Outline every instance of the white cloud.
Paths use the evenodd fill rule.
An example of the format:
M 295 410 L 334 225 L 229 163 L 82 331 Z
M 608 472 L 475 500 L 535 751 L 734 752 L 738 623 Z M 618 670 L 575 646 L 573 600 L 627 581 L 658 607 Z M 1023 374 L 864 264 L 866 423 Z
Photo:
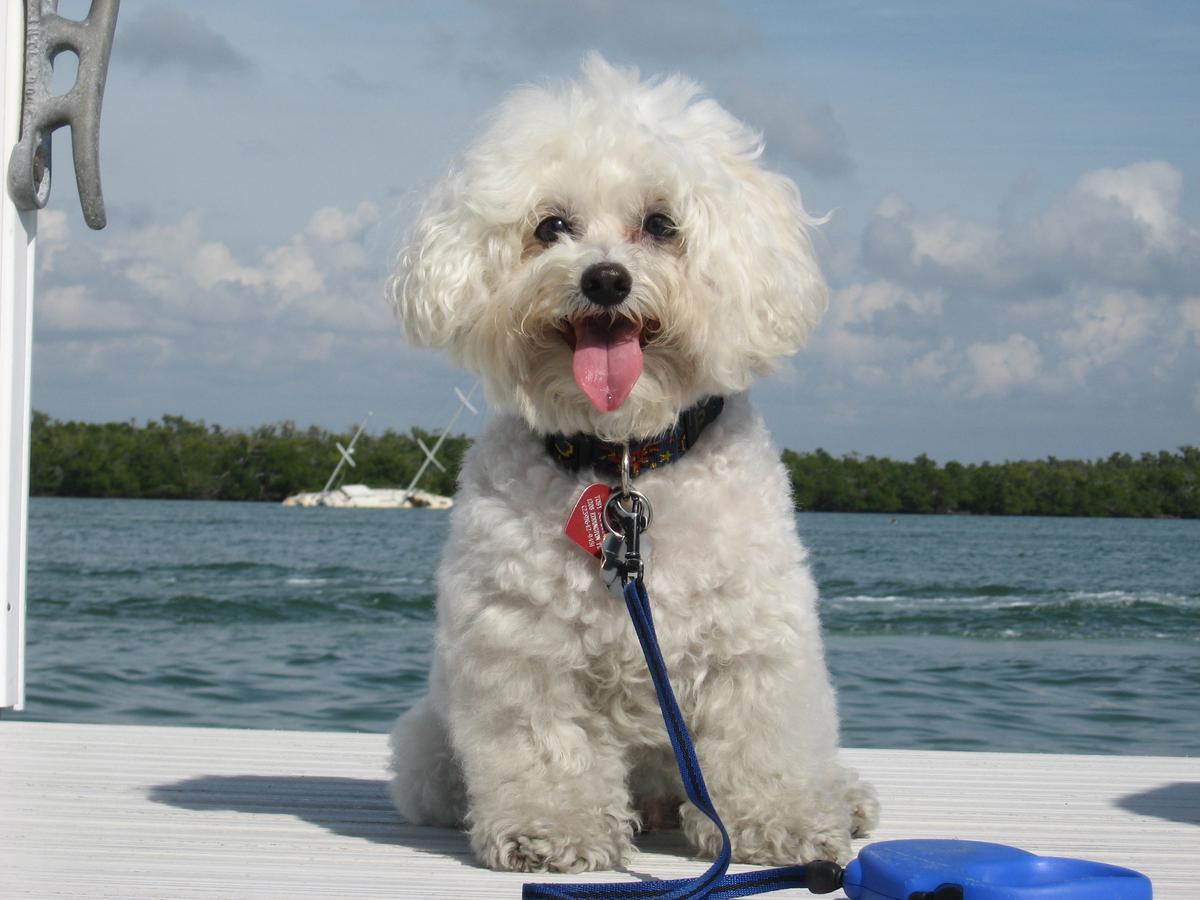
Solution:
M 870 276 L 832 293 L 827 334 L 831 350 L 857 362 L 893 357 L 889 370 L 897 390 L 916 384 L 942 385 L 946 392 L 974 398 L 1007 396 L 1019 388 L 1047 393 L 1078 390 L 1101 379 L 1154 392 L 1192 366 L 1182 346 L 1200 343 L 1200 302 L 1194 290 L 1200 279 L 1200 233 L 1180 212 L 1183 175 L 1168 163 L 1157 161 L 1083 173 L 1067 192 L 1023 219 L 1001 216 L 994 225 L 942 214 L 919 215 L 905 199 L 894 194 L 883 197 L 862 237 L 862 260 Z
M 1127 291 L 1105 294 L 1096 300 L 1078 306 L 1073 312 L 1073 325 L 1058 334 L 1059 342 L 1069 355 L 1062 363 L 1065 374 L 1081 385 L 1091 370 L 1108 365 L 1125 356 L 1148 335 L 1155 318 L 1151 303 L 1136 294 Z
M 76 381 L 111 378 L 113 373 L 140 374 L 162 370 L 178 360 L 177 343 L 166 337 L 135 332 L 98 339 L 95 335 L 40 342 L 36 352 L 37 366 L 55 380 L 67 378 Z
M 59 253 L 71 234 L 67 215 L 63 210 L 43 209 L 37 215 L 37 257 L 38 271 L 42 273 L 52 272 L 57 265 Z
M 334 207 L 325 207 L 316 211 L 312 216 L 305 230 L 307 234 L 319 241 L 330 243 L 340 243 L 362 234 L 365 230 L 380 220 L 380 212 L 377 206 L 369 201 L 362 201 L 356 209 L 348 213 Z
M 913 288 L 953 290 L 1011 297 L 1061 293 L 1076 286 L 1127 287 L 1151 294 L 1177 295 L 1192 290 L 1200 277 L 1200 233 L 1178 215 L 1183 175 L 1167 162 L 1153 161 L 1084 173 L 1068 193 L 1028 219 L 993 226 L 943 215 L 918 217 L 907 203 L 896 197 L 884 198 L 863 236 L 863 261 L 873 273 Z
M 832 384 L 830 373 L 835 373 L 833 381 L 846 381 L 857 385 L 885 388 L 903 384 L 924 383 L 945 367 L 945 348 L 929 349 L 927 342 L 930 330 L 937 330 L 942 308 L 942 296 L 932 292 L 913 292 L 887 280 L 867 283 L 856 282 L 832 293 L 829 312 L 809 350 L 828 361 L 828 372 L 821 378 L 827 392 Z
M 266 254 L 264 261 L 268 271 L 271 285 L 281 294 L 284 303 L 288 303 L 297 294 L 303 295 L 319 291 L 325 286 L 325 279 L 306 247 L 298 243 L 280 246 Z
M 208 234 L 203 218 L 194 211 L 174 221 L 129 228 L 114 222 L 103 243 L 59 238 L 53 218 L 49 245 L 57 253 L 58 264 L 41 275 L 35 306 L 40 365 L 53 365 L 56 377 L 87 377 L 107 365 L 142 377 L 180 377 L 183 372 L 203 373 L 201 379 L 229 379 L 239 372 L 249 384 L 266 377 L 288 380 L 288 373 L 329 362 L 331 355 L 365 341 L 400 346 L 403 340 L 383 296 L 384 268 L 372 266 L 364 245 L 378 212 L 372 204 L 363 204 L 348 212 L 326 208 L 313 217 L 321 236 L 312 235 L 307 227 L 282 244 L 246 259 Z
M 907 369 L 907 379 L 910 384 L 934 384 L 942 382 L 952 373 L 956 364 L 956 347 L 953 339 L 946 338 L 935 348 L 918 357 Z
M 1194 298 L 1184 301 L 1179 308 L 1179 313 L 1184 333 L 1190 335 L 1195 344 L 1200 348 L 1200 298 Z
M 200 288 L 208 289 L 224 282 L 229 282 L 250 286 L 262 285 L 263 279 L 262 273 L 250 267 L 243 266 L 238 263 L 229 248 L 221 243 L 211 242 L 200 245 L 185 263 L 185 269 Z
M 995 228 L 965 221 L 946 216 L 938 216 L 924 222 L 914 223 L 912 234 L 913 246 L 911 259 L 917 266 L 925 260 L 950 269 L 967 271 L 982 268 L 984 261 L 994 257 L 999 253 L 1000 236 Z
M 1005 246 L 1004 236 L 997 228 L 943 215 L 920 219 L 908 203 L 895 195 L 888 195 L 878 206 L 863 235 L 862 254 L 868 269 L 883 278 L 892 280 L 912 289 L 933 290 L 959 290 L 970 288 L 977 292 L 995 293 L 1010 290 L 1024 275 L 1019 269 L 1004 263 L 1011 251 Z
M 38 327 L 60 332 L 109 333 L 137 330 L 141 324 L 136 311 L 128 304 L 116 299 L 101 301 L 89 295 L 86 285 L 76 284 L 37 292 L 36 307 L 38 318 Z
M 1088 172 L 1079 179 L 1073 193 L 1080 197 L 1090 197 L 1114 201 L 1147 229 L 1153 241 L 1174 247 L 1189 231 L 1177 214 L 1183 183 L 1182 172 L 1162 160 L 1137 163 L 1120 169 L 1104 169 Z
M 943 295 L 938 292 L 914 292 L 886 279 L 867 283 L 857 282 L 835 291 L 830 303 L 829 317 L 834 325 L 843 327 L 869 324 L 885 313 L 894 310 L 905 311 L 919 317 L 937 315 L 942 311 Z
M 115 228 L 101 245 L 97 263 L 106 276 L 126 279 L 150 296 L 172 304 L 186 304 L 199 287 L 207 290 L 224 281 L 242 281 L 236 275 L 238 268 L 229 250 L 222 245 L 204 240 L 201 233 L 201 216 L 192 211 L 173 223 L 148 225 L 122 231 Z M 89 255 L 91 245 L 80 241 L 72 244 L 72 253 Z
M 973 369 L 973 381 L 970 387 L 970 393 L 976 396 L 988 394 L 1000 395 L 1008 393 L 1014 388 L 1028 384 L 1040 376 L 1043 364 L 1042 354 L 1036 342 L 1024 335 L 1013 333 L 1003 341 L 992 343 L 980 342 L 968 347 L 966 353 Z
M 37 223 L 37 235 L 39 242 L 44 243 L 48 242 L 52 243 L 65 241 L 70 233 L 70 229 L 66 212 L 58 210 L 46 209 L 38 212 Z
M 1026 268 L 1043 270 L 1064 283 L 1130 287 L 1143 292 L 1177 296 L 1193 289 L 1200 276 L 1200 233 L 1178 215 L 1183 180 L 1180 171 L 1164 161 L 1137 163 L 1120 169 L 1101 169 L 1082 175 L 1069 193 L 1025 224 L 1027 233 L 1013 262 Z
M 365 249 L 361 244 L 350 242 L 343 242 L 334 246 L 329 256 L 334 266 L 341 269 L 362 269 L 368 266 L 369 258 Z

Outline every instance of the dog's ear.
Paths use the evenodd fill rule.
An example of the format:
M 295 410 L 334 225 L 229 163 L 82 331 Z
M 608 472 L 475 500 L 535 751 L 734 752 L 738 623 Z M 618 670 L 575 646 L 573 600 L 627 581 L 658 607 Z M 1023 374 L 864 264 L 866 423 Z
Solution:
M 482 309 L 489 292 L 486 282 L 485 251 L 486 238 L 482 223 L 466 203 L 461 202 L 461 175 L 451 175 L 431 197 L 415 225 L 407 248 L 400 257 L 398 269 L 388 285 L 391 300 L 410 340 L 417 345 L 439 348 L 452 348 L 460 346 L 467 331 Z
M 730 185 L 729 212 L 713 209 L 716 244 L 710 260 L 723 270 L 714 281 L 728 291 L 724 301 L 745 303 L 739 315 L 730 320 L 731 327 L 743 329 L 742 346 L 750 355 L 749 364 L 758 373 L 769 369 L 773 360 L 799 351 L 827 308 L 829 294 L 810 240 L 810 229 L 824 222 L 805 213 L 797 187 L 789 178 L 760 167 L 756 160 L 742 159 L 735 164 L 736 186 Z

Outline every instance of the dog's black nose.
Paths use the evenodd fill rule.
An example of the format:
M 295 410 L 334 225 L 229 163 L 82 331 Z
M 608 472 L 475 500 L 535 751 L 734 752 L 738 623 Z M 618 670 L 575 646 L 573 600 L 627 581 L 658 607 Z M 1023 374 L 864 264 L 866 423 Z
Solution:
M 602 262 L 591 265 L 583 272 L 580 282 L 580 290 L 592 302 L 602 306 L 614 306 L 624 301 L 631 291 L 632 278 L 628 270 L 622 265 L 611 262 Z

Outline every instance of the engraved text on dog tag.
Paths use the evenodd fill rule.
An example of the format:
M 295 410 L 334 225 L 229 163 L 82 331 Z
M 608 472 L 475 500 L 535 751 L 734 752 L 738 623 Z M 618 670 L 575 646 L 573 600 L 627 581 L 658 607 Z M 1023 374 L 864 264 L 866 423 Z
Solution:
M 608 484 L 594 483 L 586 487 L 573 509 L 564 527 L 565 535 L 588 553 L 598 558 L 601 558 L 601 546 L 605 538 L 604 510 L 606 502 L 613 490 Z

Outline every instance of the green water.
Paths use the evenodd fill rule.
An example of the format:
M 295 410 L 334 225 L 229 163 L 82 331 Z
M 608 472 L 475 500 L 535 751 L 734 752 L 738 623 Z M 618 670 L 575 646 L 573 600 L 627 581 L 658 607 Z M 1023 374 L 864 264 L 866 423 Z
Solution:
M 448 514 L 428 511 L 302 510 L 263 504 L 46 499 L 32 501 L 29 551 L 28 720 L 382 731 L 422 692 L 432 642 L 434 571 L 447 532 Z M 845 745 L 856 746 L 1147 754 L 1200 754 L 1200 521 L 1174 521 L 801 514 L 797 519 L 820 582 L 830 665 L 840 690 Z

